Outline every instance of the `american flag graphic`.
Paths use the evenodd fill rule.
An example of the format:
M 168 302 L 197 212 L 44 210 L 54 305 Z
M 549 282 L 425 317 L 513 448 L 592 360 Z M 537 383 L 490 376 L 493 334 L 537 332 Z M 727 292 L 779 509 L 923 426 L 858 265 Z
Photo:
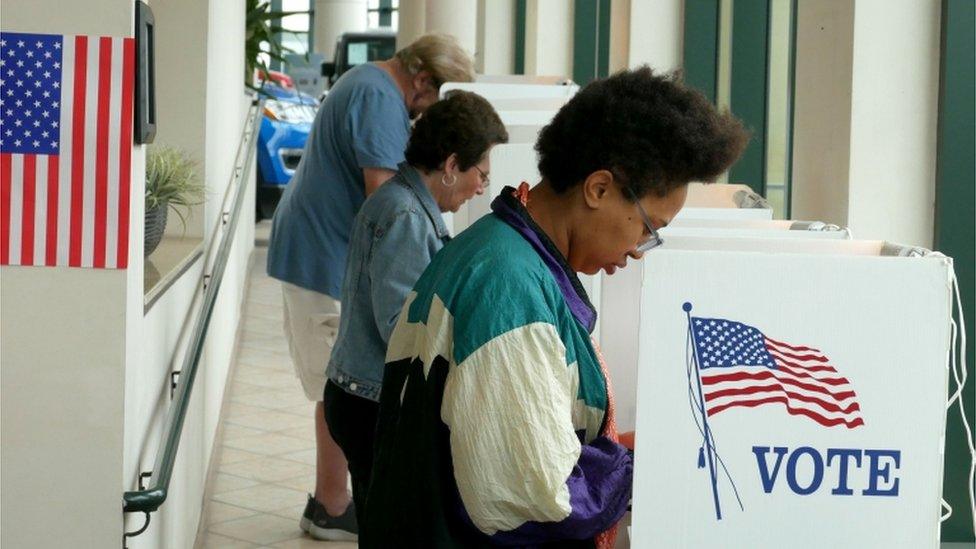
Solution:
M 855 391 L 848 379 L 838 373 L 827 357 L 817 349 L 773 340 L 754 327 L 726 319 L 690 317 L 695 358 L 699 367 L 705 410 L 709 417 L 734 407 L 754 407 L 769 404 L 783 405 L 789 414 L 807 417 L 825 427 L 841 425 L 851 429 L 864 425 Z
M 75 36 L 0 32 L 0 265 L 60 266 L 126 269 L 128 250 L 134 71 L 134 40 L 130 38 Z

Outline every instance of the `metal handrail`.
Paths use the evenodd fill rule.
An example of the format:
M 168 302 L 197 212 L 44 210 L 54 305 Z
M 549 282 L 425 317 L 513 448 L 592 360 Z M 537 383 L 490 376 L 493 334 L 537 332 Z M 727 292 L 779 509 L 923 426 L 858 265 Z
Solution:
M 223 205 L 231 192 L 235 193 L 231 209 L 223 209 L 210 242 L 211 250 L 219 227 L 224 228 L 211 272 L 204 275 L 204 291 L 201 311 L 195 322 L 187 352 L 184 357 L 172 405 L 169 407 L 163 439 L 158 447 L 148 489 L 123 492 L 123 513 L 141 512 L 148 513 L 156 511 L 166 499 L 192 389 L 217 296 L 229 256 L 234 234 L 245 195 L 244 183 L 249 175 L 251 161 L 256 149 L 255 140 L 263 111 L 263 98 L 257 98 L 252 101 L 237 152 L 235 166 Z

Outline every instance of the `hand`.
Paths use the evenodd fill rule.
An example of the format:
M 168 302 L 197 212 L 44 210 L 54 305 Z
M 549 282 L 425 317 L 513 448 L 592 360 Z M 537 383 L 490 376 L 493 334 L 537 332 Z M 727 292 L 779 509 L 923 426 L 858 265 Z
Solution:
M 621 433 L 618 435 L 619 443 L 626 448 L 634 452 L 635 436 L 635 431 L 629 431 L 627 432 Z

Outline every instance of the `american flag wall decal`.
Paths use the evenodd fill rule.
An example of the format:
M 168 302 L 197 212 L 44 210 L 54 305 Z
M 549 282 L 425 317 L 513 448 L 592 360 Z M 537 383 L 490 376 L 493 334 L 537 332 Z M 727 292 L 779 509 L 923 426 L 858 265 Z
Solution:
M 0 32 L 0 265 L 126 268 L 128 259 L 134 68 L 134 40 L 130 38 L 98 37 Z
M 703 391 L 705 410 L 709 417 L 728 409 L 738 407 L 754 407 L 768 404 L 781 405 L 789 414 L 805 417 L 825 427 L 841 426 L 850 429 L 864 425 L 855 391 L 847 378 L 840 374 L 823 353 L 811 347 L 786 343 L 771 339 L 755 327 L 727 319 L 691 317 L 691 331 Z

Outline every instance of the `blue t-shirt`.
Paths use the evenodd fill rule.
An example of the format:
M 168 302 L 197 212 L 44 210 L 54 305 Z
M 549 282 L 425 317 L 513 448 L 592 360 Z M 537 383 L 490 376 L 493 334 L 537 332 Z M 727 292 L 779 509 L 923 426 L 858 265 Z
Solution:
M 271 277 L 339 299 L 341 291 L 353 220 L 365 199 L 364 168 L 382 168 L 394 171 L 403 159 L 410 132 L 410 120 L 403 96 L 390 75 L 374 64 L 362 64 L 350 70 L 337 81 L 318 111 L 300 163 L 280 201 L 274 217 L 268 254 L 267 271 Z

